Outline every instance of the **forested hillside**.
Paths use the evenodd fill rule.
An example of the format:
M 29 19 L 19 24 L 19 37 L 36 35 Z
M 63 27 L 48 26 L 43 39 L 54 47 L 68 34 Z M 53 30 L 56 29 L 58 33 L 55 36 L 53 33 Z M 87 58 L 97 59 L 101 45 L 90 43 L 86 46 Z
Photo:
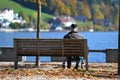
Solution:
M 45 0 L 46 1 L 46 5 L 42 5 L 42 14 L 43 12 L 54 16 L 73 16 L 71 17 L 76 16 L 86 16 L 88 19 L 88 21 L 93 21 L 99 19 L 103 20 L 104 19 L 109 19 L 113 21 L 114 27 L 118 27 L 116 29 L 118 28 L 119 22 L 119 9 L 120 11 L 119 4 L 119 0 Z M 37 4 L 34 2 L 37 0 L 10 0 L 13 2 L 18 3 L 22 6 L 28 9 L 37 10 Z M 34 18 L 38 17 L 37 16 L 37 14 L 35 13 L 29 15 L 30 18 L 25 17 L 27 21 L 30 21 L 31 15 Z M 24 16 L 23 14 L 27 12 L 21 10 L 20 14 Z M 46 19 L 44 19 L 44 20 L 48 19 L 43 16 L 41 17 Z M 44 1 L 44 0 L 40 0 L 43 1 Z
M 89 20 L 94 19 L 102 19 L 106 18 L 110 19 L 110 18 L 114 19 L 115 23 L 115 24 L 119 25 L 118 24 L 117 20 L 118 22 L 119 12 L 119 0 L 46 0 L 47 5 L 46 6 L 42 6 L 42 11 L 49 14 L 63 16 L 61 15 L 74 16 L 87 16 L 87 17 Z M 13 0 L 20 3 L 22 3 L 20 4 L 30 8 L 35 9 L 36 9 L 36 4 L 32 2 L 31 1 L 31 0 Z M 36 0 L 33 0 L 34 1 Z

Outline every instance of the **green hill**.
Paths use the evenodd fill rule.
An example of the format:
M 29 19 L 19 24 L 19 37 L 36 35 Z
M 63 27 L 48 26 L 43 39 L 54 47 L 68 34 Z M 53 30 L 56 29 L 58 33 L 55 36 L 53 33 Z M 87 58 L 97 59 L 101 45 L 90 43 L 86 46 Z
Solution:
M 25 13 L 27 15 L 32 15 L 33 16 L 37 14 L 37 11 L 33 10 L 29 8 L 24 7 L 21 5 L 17 3 L 12 0 L 0 0 L 0 8 L 8 8 L 13 9 L 15 13 L 19 13 L 21 11 Z M 51 18 L 52 16 L 45 13 L 40 14 L 42 15 L 42 20 L 46 20 L 47 18 Z

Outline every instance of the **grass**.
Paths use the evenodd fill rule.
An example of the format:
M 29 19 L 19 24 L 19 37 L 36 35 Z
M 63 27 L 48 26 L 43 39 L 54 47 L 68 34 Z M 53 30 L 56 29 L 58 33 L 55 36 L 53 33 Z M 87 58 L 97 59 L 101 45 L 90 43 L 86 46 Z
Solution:
M 37 11 L 27 8 L 26 8 L 15 2 L 11 0 L 0 0 L 0 8 L 9 8 L 13 9 L 15 13 L 17 13 L 21 11 L 24 11 L 26 15 L 30 15 L 36 12 Z

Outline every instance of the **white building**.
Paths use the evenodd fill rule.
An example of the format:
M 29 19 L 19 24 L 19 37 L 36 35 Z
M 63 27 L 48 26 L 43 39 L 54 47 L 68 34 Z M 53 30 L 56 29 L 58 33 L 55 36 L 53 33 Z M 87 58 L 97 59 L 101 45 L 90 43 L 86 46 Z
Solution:
M 19 15 L 20 14 L 16 13 L 14 14 L 14 18 L 11 22 L 13 23 L 18 22 L 16 23 L 21 23 L 22 24 L 26 22 L 26 21 L 21 18 L 23 17 L 19 17 Z
M 14 18 L 14 13 L 13 9 L 4 8 L 0 10 L 0 20 L 3 21 L 4 19 L 10 21 L 12 21 Z
M 1 28 L 8 28 L 10 23 L 15 23 L 15 22 L 19 23 L 23 23 L 22 24 L 26 22 L 27 21 L 23 20 L 20 16 L 20 18 L 18 17 L 18 13 L 14 13 L 14 10 L 12 9 L 6 8 L 2 8 L 4 9 L 0 9 L 0 23 L 2 24 Z

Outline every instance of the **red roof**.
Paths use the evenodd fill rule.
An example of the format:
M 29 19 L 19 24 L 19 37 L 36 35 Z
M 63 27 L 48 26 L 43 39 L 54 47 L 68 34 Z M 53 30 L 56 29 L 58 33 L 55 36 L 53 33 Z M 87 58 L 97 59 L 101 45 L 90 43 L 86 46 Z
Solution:
M 74 21 L 75 21 L 73 18 L 69 17 L 58 17 L 58 19 L 62 22 Z

